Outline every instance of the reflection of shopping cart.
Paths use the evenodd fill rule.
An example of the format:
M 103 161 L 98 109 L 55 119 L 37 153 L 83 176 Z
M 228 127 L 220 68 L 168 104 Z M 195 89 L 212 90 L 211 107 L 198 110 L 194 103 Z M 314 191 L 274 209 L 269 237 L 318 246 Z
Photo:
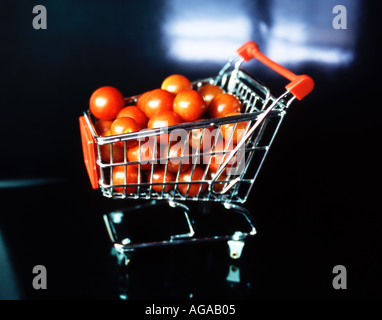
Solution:
M 173 204 L 177 201 L 213 201 L 223 203 L 227 206 L 245 202 L 286 112 L 294 98 L 301 100 L 314 88 L 314 81 L 307 75 L 296 75 L 272 61 L 261 53 L 254 42 L 248 42 L 237 50 L 238 55 L 227 62 L 217 76 L 193 82 L 194 88 L 198 88 L 207 83 L 220 86 L 223 90 L 236 96 L 242 104 L 242 114 L 222 118 L 210 119 L 158 129 L 147 129 L 123 135 L 105 137 L 97 135 L 92 117 L 88 110 L 80 119 L 80 125 L 85 163 L 93 188 L 100 188 L 105 197 L 120 199 L 168 200 Z M 273 96 L 268 88 L 254 79 L 240 68 L 242 62 L 255 58 L 290 80 L 286 92 L 277 98 Z M 138 161 L 128 161 L 126 154 L 129 141 L 137 139 L 140 151 L 149 139 L 154 140 L 153 147 L 155 156 L 148 158 L 142 154 L 138 154 Z M 138 180 L 131 184 L 126 179 L 117 183 L 113 178 L 113 169 L 124 167 L 125 177 L 129 165 L 138 165 Z M 157 152 L 156 148 L 160 148 L 160 139 L 164 136 L 168 137 L 170 146 L 176 143 L 182 152 L 174 157 L 168 152 Z M 224 148 L 217 148 L 215 144 L 219 141 L 222 130 L 231 124 L 231 135 L 225 138 Z M 154 182 L 153 175 L 156 166 L 162 166 L 164 173 L 164 180 Z M 192 164 L 189 168 L 190 176 L 188 180 L 180 180 L 182 167 L 185 163 Z M 123 159 L 115 159 L 113 149 L 117 143 L 123 146 Z M 166 180 L 170 163 L 179 164 L 173 179 Z M 210 149 L 202 148 L 202 142 L 207 134 L 214 133 Z M 190 153 L 185 151 L 196 132 L 199 143 Z M 255 234 L 253 227 L 249 233 L 235 233 L 235 240 L 239 240 L 250 234 Z M 139 96 L 125 98 L 127 106 L 135 104 Z M 242 131 L 240 140 L 233 142 L 233 137 L 239 127 Z M 220 162 L 211 175 L 211 164 L 215 161 Z M 132 249 L 132 243 L 124 245 L 120 242 L 121 248 Z M 102 153 L 107 146 L 108 157 L 102 157 Z M 194 235 L 191 227 L 188 237 L 192 239 Z M 197 169 L 199 174 L 196 180 L 193 176 Z M 111 218 L 106 220 L 110 230 Z M 174 237 L 170 243 L 180 239 Z

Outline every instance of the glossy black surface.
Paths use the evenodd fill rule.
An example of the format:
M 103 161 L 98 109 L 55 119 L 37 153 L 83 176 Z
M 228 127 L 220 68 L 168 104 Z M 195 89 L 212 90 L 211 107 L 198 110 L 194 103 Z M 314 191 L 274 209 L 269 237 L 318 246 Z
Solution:
M 378 97 L 381 85 L 378 46 L 380 36 L 376 9 L 362 1 L 342 1 L 348 16 L 346 30 L 335 30 L 332 25 L 334 1 L 174 1 L 53 1 L 18 1 L 0 3 L 1 118 L 0 199 L 0 299 L 119 299 L 121 294 L 126 298 L 230 298 L 234 299 L 281 298 L 374 298 L 381 294 L 381 220 L 379 200 L 380 166 L 379 154 L 381 109 Z M 215 75 L 234 49 L 247 40 L 257 41 L 264 52 L 295 72 L 312 75 L 316 83 L 316 89 L 303 101 L 294 103 L 282 126 L 246 206 L 254 217 L 258 234 L 247 242 L 240 260 L 230 261 L 225 242 L 146 249 L 136 253 L 128 276 L 117 267 L 102 217 L 105 212 L 130 205 L 135 201 L 115 201 L 103 198 L 99 191 L 92 191 L 83 163 L 77 117 L 87 108 L 91 92 L 101 85 L 115 85 L 127 96 L 157 87 L 166 75 L 180 72 L 193 79 Z M 245 67 L 278 93 L 282 92 L 285 81 L 254 62 L 249 62 Z M 48 13 L 48 30 L 34 30 L 32 8 L 38 4 L 46 5 Z M 344 264 L 348 273 L 348 289 L 336 290 L 332 287 L 333 267 Z M 34 265 L 44 265 L 47 269 L 48 290 L 35 290 L 32 286 Z M 240 283 L 226 279 L 232 270 L 240 272 Z

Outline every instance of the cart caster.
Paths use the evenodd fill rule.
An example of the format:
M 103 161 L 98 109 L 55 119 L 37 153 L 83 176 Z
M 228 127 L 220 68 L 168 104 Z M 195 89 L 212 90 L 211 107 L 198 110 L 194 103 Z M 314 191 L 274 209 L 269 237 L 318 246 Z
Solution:
M 245 244 L 244 240 L 242 240 L 243 235 L 244 236 L 242 232 L 237 232 L 239 231 L 235 232 L 233 236 L 232 235 L 232 240 L 228 240 L 227 243 L 229 247 L 229 253 L 231 258 L 234 259 L 238 259 L 240 258 Z
M 240 282 L 240 269 L 238 266 L 234 265 L 229 265 L 228 276 L 227 274 L 226 281 L 232 286 L 235 284 L 239 284 Z

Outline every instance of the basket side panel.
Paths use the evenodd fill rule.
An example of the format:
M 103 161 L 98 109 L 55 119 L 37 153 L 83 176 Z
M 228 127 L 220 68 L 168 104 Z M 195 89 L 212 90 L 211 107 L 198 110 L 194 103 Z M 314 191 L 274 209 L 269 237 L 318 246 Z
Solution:
M 95 146 L 95 142 L 87 124 L 84 116 L 80 116 L 79 120 L 81 137 L 83 153 L 84 161 L 87 172 L 93 189 L 97 189 L 99 187 L 98 182 L 98 172 L 96 163 Z

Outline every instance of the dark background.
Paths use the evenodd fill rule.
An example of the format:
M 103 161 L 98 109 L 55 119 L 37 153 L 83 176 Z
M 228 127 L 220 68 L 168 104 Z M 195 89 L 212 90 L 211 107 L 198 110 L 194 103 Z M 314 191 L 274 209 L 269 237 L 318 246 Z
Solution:
M 243 1 L 47 1 L 17 1 L 0 1 L 1 120 L 0 195 L 0 299 L 118 299 L 122 291 L 130 298 L 190 298 L 226 298 L 230 299 L 285 298 L 377 298 L 381 293 L 381 251 L 380 168 L 379 151 L 381 134 L 379 121 L 381 117 L 378 48 L 380 36 L 376 9 L 362 1 Z M 115 201 L 103 198 L 99 191 L 92 190 L 83 164 L 78 118 L 88 106 L 89 97 L 96 88 L 105 85 L 115 86 L 128 96 L 159 86 L 163 78 L 172 73 L 181 73 L 193 80 L 216 74 L 225 61 L 220 59 L 197 60 L 196 51 L 213 52 L 215 39 L 238 47 L 247 40 L 255 40 L 264 52 L 295 72 L 311 75 L 316 84 L 314 91 L 303 100 L 294 103 L 282 126 L 245 207 L 250 210 L 255 219 L 258 234 L 247 242 L 240 261 L 229 261 L 225 243 L 198 244 L 179 247 L 149 249 L 138 252 L 130 271 L 128 288 L 118 272 L 101 215 L 115 208 L 133 205 L 134 201 Z M 280 94 L 286 81 L 253 61 L 243 67 Z M 41 263 L 48 270 L 48 290 L 34 290 L 32 268 Z M 347 30 L 334 30 L 332 7 L 342 3 L 347 9 Z M 332 288 L 333 268 L 338 264 L 347 268 L 347 290 L 337 290 Z M 47 30 L 34 30 L 32 8 L 40 4 L 47 7 Z M 194 47 L 186 57 L 173 51 L 175 40 L 194 40 Z M 230 264 L 240 269 L 241 282 L 233 284 L 226 280 Z M 214 31 L 198 29 L 198 19 L 210 21 Z M 191 22 L 188 28 L 170 29 L 174 22 Z M 241 26 L 251 27 L 241 33 Z

